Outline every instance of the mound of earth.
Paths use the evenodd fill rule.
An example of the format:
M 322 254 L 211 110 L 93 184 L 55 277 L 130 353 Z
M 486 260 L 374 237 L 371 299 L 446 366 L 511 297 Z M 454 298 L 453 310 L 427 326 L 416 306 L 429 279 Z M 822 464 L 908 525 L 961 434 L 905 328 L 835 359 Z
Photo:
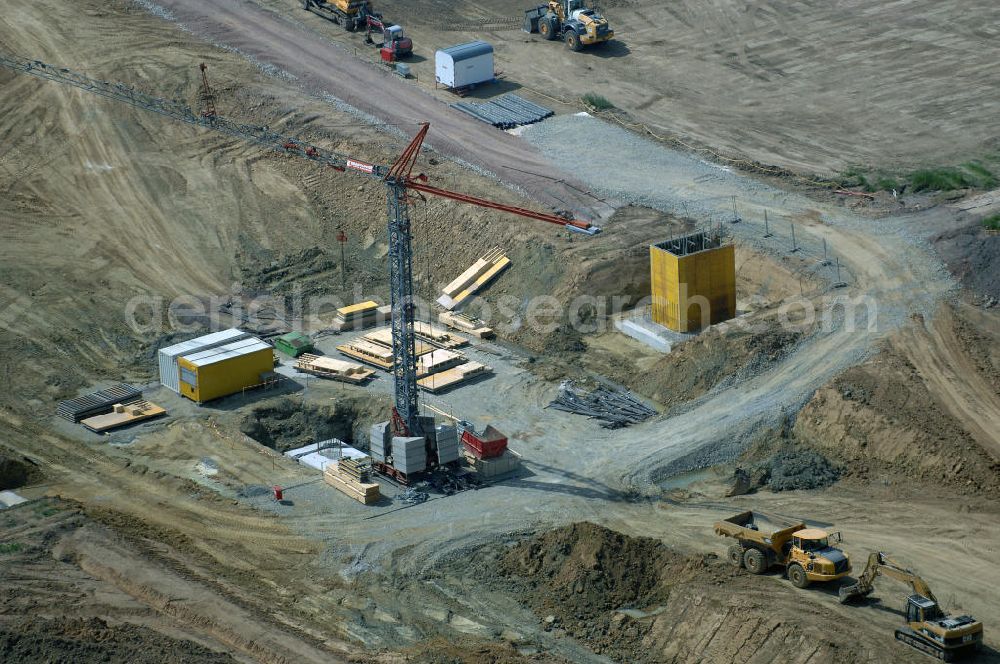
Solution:
M 922 480 L 929 483 L 943 483 L 964 491 L 994 495 L 1000 492 L 1000 465 L 979 446 L 959 421 L 950 414 L 929 390 L 913 365 L 891 346 L 867 363 L 849 369 L 817 392 L 798 415 L 792 433 L 798 441 L 843 466 L 845 475 L 862 479 L 896 478 L 900 481 Z
M 348 443 L 365 439 L 361 431 L 361 422 L 375 421 L 384 410 L 384 404 L 358 397 L 340 399 L 332 405 L 316 406 L 287 398 L 277 399 L 256 407 L 252 412 L 244 417 L 240 425 L 241 432 L 268 447 L 283 452 L 320 441 L 336 438 Z
M 1000 235 L 987 233 L 978 221 L 967 226 L 947 231 L 936 236 L 932 240 L 936 249 L 951 271 L 964 285 L 975 293 L 994 302 L 1000 301 Z
M 0 625 L 0 652 L 8 662 L 70 662 L 79 663 L 98 662 L 110 664 L 158 664 L 164 662 L 189 662 L 195 664 L 222 664 L 236 661 L 227 654 L 215 652 L 190 641 L 177 640 L 144 627 L 128 623 L 113 625 L 97 617 L 88 619 L 31 620 L 15 628 Z
M 714 329 L 679 345 L 647 370 L 637 374 L 630 387 L 639 393 L 669 408 L 701 396 L 726 379 L 735 381 L 751 377 L 791 353 L 802 337 L 801 333 L 782 329 L 776 325 L 759 334 L 738 330 L 723 333 Z
M 561 630 L 586 644 L 592 650 L 617 662 L 641 663 L 750 662 L 912 662 L 912 654 L 864 622 L 866 613 L 851 609 L 838 610 L 836 602 L 822 592 L 802 593 L 780 579 L 752 576 L 711 556 L 683 556 L 654 539 L 628 536 L 591 523 L 578 523 L 536 535 L 509 548 L 499 547 L 484 555 L 479 573 L 487 584 L 491 574 L 499 574 L 506 589 L 530 607 L 546 629 Z

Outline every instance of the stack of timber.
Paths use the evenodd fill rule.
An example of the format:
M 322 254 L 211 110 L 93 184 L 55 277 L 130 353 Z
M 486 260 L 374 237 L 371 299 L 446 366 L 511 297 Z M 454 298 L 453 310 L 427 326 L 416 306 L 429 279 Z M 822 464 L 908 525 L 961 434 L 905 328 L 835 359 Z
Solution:
M 576 389 L 570 381 L 561 383 L 559 395 L 549 406 L 558 410 L 587 416 L 591 418 L 601 420 L 601 427 L 612 429 L 622 428 L 645 420 L 657 414 L 656 411 L 642 403 L 628 391 L 618 390 L 600 386 L 589 393 L 584 393 Z
M 143 400 L 128 404 L 114 404 L 110 413 L 98 415 L 83 419 L 79 422 L 88 429 L 96 433 L 101 433 L 138 422 L 158 417 L 166 414 L 166 409 Z
M 365 334 L 362 338 L 365 341 L 382 346 L 391 350 L 393 347 L 392 332 L 390 328 L 385 328 Z M 434 346 L 420 340 L 416 340 L 414 346 L 415 353 L 418 357 L 434 350 Z
M 460 307 L 476 293 L 488 284 L 510 265 L 510 259 L 498 248 L 494 248 L 478 260 L 457 278 L 443 289 L 443 295 L 436 301 L 444 308 L 450 311 Z
M 351 342 L 335 347 L 340 353 L 375 367 L 388 371 L 392 370 L 394 363 L 394 356 L 391 348 L 383 345 L 374 343 L 364 338 L 360 338 Z
M 366 301 L 338 309 L 336 317 L 331 327 L 334 331 L 339 332 L 347 330 L 362 330 L 391 320 L 391 306 L 385 306 L 379 307 L 376 301 Z
M 467 359 L 460 353 L 451 350 L 443 349 L 438 349 L 417 358 L 417 375 L 418 379 L 447 370 L 467 362 Z
M 478 338 L 486 340 L 495 338 L 495 332 L 482 321 L 465 315 L 460 313 L 446 311 L 439 314 L 439 321 L 452 329 L 460 330 Z
M 329 357 L 307 354 L 300 356 L 295 365 L 297 370 L 321 377 L 353 384 L 361 384 L 374 376 L 375 372 L 361 365 Z
M 440 393 L 456 386 L 492 372 L 492 368 L 474 361 L 469 361 L 452 368 L 418 379 L 417 383 L 420 388 L 431 393 Z
M 418 321 L 414 323 L 414 330 L 416 337 L 439 348 L 453 349 L 465 346 L 469 344 L 469 340 L 465 338 L 442 329 L 423 322 Z
M 371 481 L 371 458 L 365 457 L 361 459 L 342 458 L 335 464 L 328 464 L 324 471 L 324 481 L 343 493 L 365 505 L 375 504 L 380 499 L 380 489 L 378 484 Z
M 105 390 L 101 390 L 72 399 L 61 401 L 57 408 L 57 415 L 74 423 L 93 416 L 111 412 L 116 404 L 130 404 L 142 400 L 142 391 L 130 385 L 121 383 Z

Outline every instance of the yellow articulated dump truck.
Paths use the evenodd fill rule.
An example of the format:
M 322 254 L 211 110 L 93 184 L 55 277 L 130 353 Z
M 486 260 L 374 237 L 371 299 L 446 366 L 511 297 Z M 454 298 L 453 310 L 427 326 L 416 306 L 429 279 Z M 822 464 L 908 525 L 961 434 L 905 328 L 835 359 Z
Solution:
M 832 545 L 841 541 L 840 532 L 828 533 L 823 530 L 808 528 L 801 522 L 789 525 L 770 533 L 762 532 L 755 523 L 755 516 L 751 510 L 714 523 L 715 534 L 735 539 L 735 543 L 728 548 L 727 557 L 735 565 L 746 568 L 752 574 L 763 574 L 775 565 L 785 567 L 788 579 L 798 588 L 804 588 L 813 582 L 827 582 L 842 579 L 851 572 L 850 558 L 846 553 Z

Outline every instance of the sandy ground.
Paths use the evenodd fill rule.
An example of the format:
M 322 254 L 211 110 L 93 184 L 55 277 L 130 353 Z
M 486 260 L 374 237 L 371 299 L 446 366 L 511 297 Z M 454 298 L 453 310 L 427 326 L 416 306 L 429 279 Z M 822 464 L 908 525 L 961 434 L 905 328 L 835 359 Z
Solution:
M 579 54 L 520 31 L 519 18 L 531 3 L 512 0 L 497 2 L 384 0 L 377 7 L 408 30 L 416 43 L 414 70 L 425 87 L 432 87 L 434 49 L 472 39 L 484 39 L 495 45 L 497 66 L 506 76 L 497 91 L 519 91 L 564 113 L 585 93 L 599 93 L 659 134 L 806 173 L 834 174 L 854 165 L 897 170 L 958 163 L 997 152 L 997 100 L 987 92 L 999 83 L 997 69 L 1000 10 L 990 0 L 846 3 L 713 0 L 688 0 L 666 4 L 649 0 L 626 0 L 599 3 L 617 35 L 611 44 Z M 315 31 L 364 52 L 360 39 L 303 11 L 294 0 L 254 0 Z M 484 19 L 488 27 L 479 31 L 472 26 Z
M 823 386 L 923 315 L 912 360 L 955 421 L 976 420 L 969 433 L 983 449 L 996 450 L 995 389 L 954 331 L 936 322 L 937 305 L 957 291 L 924 238 L 962 221 L 960 212 L 946 207 L 875 222 L 842 208 L 723 171 L 674 153 L 658 154 L 658 172 L 629 178 L 626 141 L 608 153 L 612 176 L 574 168 L 583 187 L 644 196 L 664 210 L 685 200 L 702 200 L 699 219 L 718 217 L 737 193 L 750 213 L 733 231 L 743 250 L 775 262 L 788 253 L 786 238 L 762 239 L 760 213 L 795 224 L 807 260 L 816 261 L 821 240 L 844 262 L 850 296 L 871 295 L 879 300 L 879 326 L 852 331 L 841 323 L 809 336 L 785 361 L 703 394 L 681 414 L 613 434 L 582 418 L 544 409 L 558 387 L 528 370 L 529 352 L 502 344 L 479 345 L 469 355 L 496 368 L 495 377 L 430 401 L 444 409 L 503 428 L 525 459 L 525 472 L 501 484 L 404 508 L 397 501 L 366 509 L 323 485 L 316 473 L 279 457 L 237 432 L 258 396 L 197 408 L 154 388 L 147 395 L 171 408 L 172 418 L 105 439 L 53 419 L 52 403 L 96 382 L 146 376 L 157 339 L 128 330 L 120 305 L 135 293 L 208 295 L 224 291 L 248 263 L 267 265 L 316 244 L 330 244 L 339 219 L 370 255 L 379 257 L 380 207 L 382 191 L 332 177 L 326 187 L 293 163 L 59 87 L 2 73 L 0 82 L 22 106 L 0 119 L 0 139 L 11 142 L 2 174 L 4 225 L 0 377 L 19 388 L 0 405 L 3 446 L 40 463 L 46 480 L 21 490 L 27 497 L 59 496 L 81 503 L 88 520 L 63 529 L 32 554 L 71 565 L 129 609 L 116 618 L 249 661 L 322 661 L 366 657 L 397 662 L 393 651 L 439 637 L 515 644 L 514 659 L 550 652 L 572 661 L 604 661 L 579 642 L 547 631 L 503 589 L 477 593 L 461 570 L 462 557 L 482 544 L 584 519 L 661 540 L 685 554 L 724 550 L 709 528 L 712 520 L 746 508 L 806 518 L 844 531 L 855 560 L 875 549 L 891 551 L 926 575 L 946 605 L 988 619 L 995 614 L 1000 572 L 985 564 L 1000 548 L 995 500 L 924 482 L 850 480 L 823 491 L 722 498 L 719 484 L 694 485 L 663 495 L 656 483 L 666 471 L 731 459 L 756 435 L 798 411 Z M 332 109 L 286 80 L 266 76 L 265 52 L 283 69 L 339 80 L 324 67 L 355 67 L 341 53 L 316 60 L 296 57 L 314 33 L 265 15 L 252 22 L 236 21 L 230 4 L 189 28 L 238 35 L 258 65 L 213 48 L 128 4 L 42 7 L 24 1 L 0 20 L 0 45 L 54 62 L 72 62 L 98 76 L 193 98 L 197 61 L 209 58 L 225 93 L 234 115 L 306 132 L 375 160 L 399 150 L 399 138 L 357 127 L 358 118 Z M 455 215 L 470 222 L 470 253 L 495 243 L 528 252 L 498 287 L 528 295 L 542 283 L 570 296 L 595 273 L 606 284 L 615 253 L 647 244 L 659 217 L 613 219 L 592 246 L 570 237 L 551 238 L 544 251 L 524 226 L 441 206 L 423 212 L 440 234 L 448 237 Z M 890 641 L 899 615 L 870 608 L 841 609 L 828 594 L 803 593 L 815 623 L 850 610 L 871 618 L 867 639 L 885 639 L 886 650 L 860 655 L 860 661 L 912 661 L 913 654 Z M 469 137 L 495 147 L 481 153 L 491 160 L 511 148 L 553 174 L 545 142 L 524 143 L 483 126 L 468 125 Z M 305 380 L 289 397 L 322 405 L 345 395 L 383 400 L 391 385 L 384 376 L 364 390 Z M 444 163 L 436 171 L 448 182 L 518 201 L 514 192 Z M 30 507 L 12 512 L 1 536 L 16 543 L 34 522 Z M 532 277 L 545 254 L 588 269 Z M 385 91 L 437 112 L 445 108 L 390 79 Z M 556 140 L 586 120 L 558 119 L 544 140 Z M 775 298 L 794 291 L 794 269 L 779 272 Z M 455 269 L 436 255 L 427 283 Z M 200 474 L 196 464 L 208 455 L 219 465 L 219 475 Z M 178 0 L 172 6 L 195 17 L 208 6 Z M 748 282 L 761 284 L 766 271 L 745 260 Z M 288 488 L 283 505 L 269 498 L 272 483 Z M 880 588 L 888 605 L 897 606 L 902 589 Z M 88 615 L 111 616 L 108 604 L 91 603 Z M 984 311 L 979 326 L 995 330 L 995 315 Z M 43 577 L 61 569 L 45 558 Z M 115 49 L 143 54 L 126 62 Z M 750 591 L 782 580 L 764 577 Z M 999 644 L 987 624 L 987 643 Z

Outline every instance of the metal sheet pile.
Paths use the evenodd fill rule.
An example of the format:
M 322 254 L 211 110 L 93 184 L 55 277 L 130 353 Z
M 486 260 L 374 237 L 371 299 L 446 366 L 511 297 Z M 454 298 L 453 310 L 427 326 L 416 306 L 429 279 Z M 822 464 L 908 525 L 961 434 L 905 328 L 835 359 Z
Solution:
M 555 114 L 552 110 L 528 101 L 515 94 L 509 93 L 489 101 L 480 103 L 462 102 L 454 103 L 452 107 L 480 120 L 502 129 L 508 129 L 521 125 L 531 124 L 542 120 Z
M 115 404 L 131 404 L 142 400 L 142 391 L 130 385 L 122 383 L 103 390 L 60 402 L 57 408 L 57 415 L 72 422 L 78 422 L 86 418 L 111 412 Z
M 599 420 L 604 428 L 617 429 L 641 422 L 657 414 L 655 410 L 642 403 L 633 395 L 627 391 L 600 386 L 587 393 L 580 391 L 569 381 L 564 381 L 560 386 L 559 396 L 550 403 L 549 407 L 571 413 L 583 415 Z

